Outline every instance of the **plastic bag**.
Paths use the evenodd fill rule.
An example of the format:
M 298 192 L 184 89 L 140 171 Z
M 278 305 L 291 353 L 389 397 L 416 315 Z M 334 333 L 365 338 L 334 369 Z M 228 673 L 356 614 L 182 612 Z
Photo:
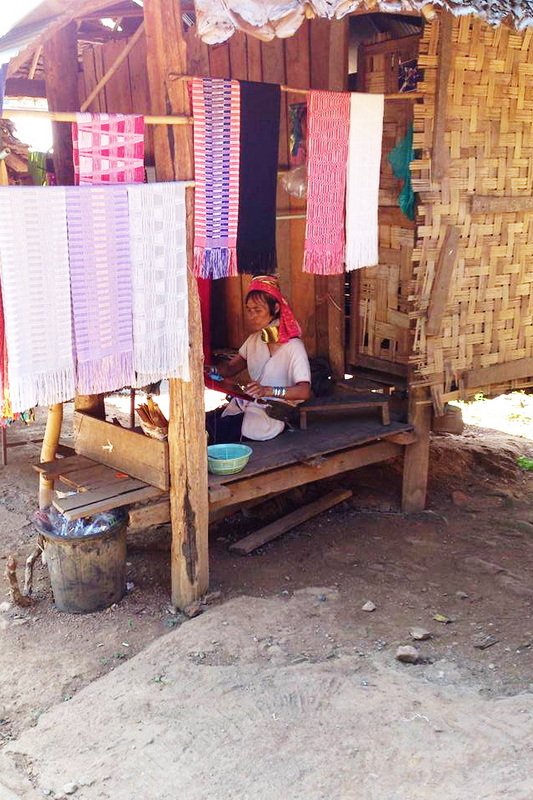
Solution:
M 87 517 L 74 520 L 69 520 L 54 507 L 50 507 L 44 510 L 39 510 L 34 513 L 34 522 L 40 533 L 72 538 L 77 538 L 97 534 L 104 534 L 112 527 L 126 518 L 126 512 L 121 508 L 99 513 L 91 517 Z

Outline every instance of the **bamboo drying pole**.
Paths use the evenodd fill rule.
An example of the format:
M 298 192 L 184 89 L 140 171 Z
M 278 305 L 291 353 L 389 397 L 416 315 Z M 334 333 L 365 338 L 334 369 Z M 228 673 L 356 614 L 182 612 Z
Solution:
M 424 97 L 424 93 L 412 91 L 404 93 L 400 92 L 396 93 L 385 94 L 384 96 L 386 100 L 400 100 L 413 101 Z M 313 90 L 293 87 L 285 85 L 280 85 L 281 91 L 286 93 L 306 95 Z M 170 72 L 168 75 L 169 79 L 174 80 L 181 80 L 190 81 L 197 76 L 188 75 L 184 75 L 174 72 Z
M 15 109 L 10 109 L 4 108 L 2 112 L 2 117 L 8 119 L 27 116 L 34 116 L 45 119 L 49 119 L 54 122 L 73 122 L 77 121 L 77 116 L 76 112 L 65 112 Z M 179 115 L 148 115 L 143 118 L 146 125 L 186 125 L 193 124 L 193 119 L 191 116 Z

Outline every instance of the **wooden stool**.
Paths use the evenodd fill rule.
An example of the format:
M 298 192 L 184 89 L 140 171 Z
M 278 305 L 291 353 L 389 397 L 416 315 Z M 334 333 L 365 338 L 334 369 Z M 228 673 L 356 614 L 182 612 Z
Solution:
M 323 397 L 314 398 L 298 406 L 300 426 L 302 430 L 307 430 L 307 415 L 312 412 L 331 413 L 361 409 L 379 409 L 381 416 L 382 424 L 386 426 L 390 425 L 390 416 L 388 402 L 388 397 L 375 393 L 352 393 L 343 389 L 342 394 L 334 394 Z

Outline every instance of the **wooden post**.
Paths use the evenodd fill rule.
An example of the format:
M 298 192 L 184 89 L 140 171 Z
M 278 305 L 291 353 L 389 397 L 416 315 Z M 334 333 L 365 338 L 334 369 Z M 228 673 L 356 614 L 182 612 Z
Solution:
M 46 93 L 50 111 L 59 111 L 74 112 L 79 110 L 78 83 L 77 31 L 75 22 L 71 22 L 53 34 L 44 46 L 43 52 L 46 80 Z M 74 185 L 74 176 L 71 125 L 56 122 L 53 126 L 53 156 L 57 185 Z
M 209 584 L 208 537 L 207 455 L 204 412 L 202 333 L 199 301 L 196 280 L 189 269 L 188 274 L 189 302 L 189 330 L 191 382 L 170 379 L 169 454 L 170 458 L 172 546 L 171 566 L 172 578 L 172 603 L 179 608 L 184 608 L 205 593 Z M 153 113 L 181 114 L 190 112 L 187 84 L 183 81 L 167 81 L 169 71 L 186 73 L 186 45 L 183 34 L 180 0 L 144 0 L 144 12 L 147 40 L 147 65 Z M 155 129 L 155 157 L 157 177 L 159 181 L 192 179 L 194 173 L 192 131 L 190 126 L 161 126 Z M 187 239 L 188 263 L 191 264 L 193 231 L 193 196 L 190 188 L 187 192 Z
M 61 432 L 63 416 L 63 406 L 60 402 L 59 404 L 50 405 L 48 413 L 45 431 L 42 444 L 40 458 L 41 462 L 45 462 L 54 461 Z M 39 479 L 39 508 L 46 508 L 51 504 L 54 485 L 54 481 L 46 478 L 40 472 Z
M 415 513 L 425 509 L 429 462 L 429 439 L 431 423 L 432 406 L 429 393 L 426 388 L 411 388 L 409 394 L 409 422 L 414 426 L 417 439 L 413 444 L 406 446 L 403 467 L 402 510 L 407 513 Z

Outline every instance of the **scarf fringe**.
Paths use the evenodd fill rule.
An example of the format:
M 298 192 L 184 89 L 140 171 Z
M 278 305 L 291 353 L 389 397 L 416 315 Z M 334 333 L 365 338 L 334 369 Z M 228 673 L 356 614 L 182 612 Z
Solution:
M 12 373 L 9 394 L 12 414 L 21 413 L 35 406 L 46 406 L 70 400 L 75 394 L 75 386 L 73 366 L 68 366 L 52 371 L 48 371 L 37 374 L 32 373 L 24 375 Z
M 304 272 L 322 276 L 333 275 L 339 275 L 344 273 L 344 246 L 341 250 L 321 252 L 313 250 L 306 250 L 304 254 L 304 259 L 302 268 Z
M 228 277 L 234 277 L 238 275 L 237 264 L 237 255 L 236 248 L 218 248 L 194 247 L 193 274 L 197 277 L 208 279 L 218 279 Z
M 189 343 L 188 330 L 173 331 L 171 336 L 166 335 L 151 341 L 143 346 L 142 357 L 137 356 L 134 388 L 140 388 L 166 378 L 178 378 L 188 382 L 190 378 L 189 363 Z M 169 362 L 176 366 L 170 367 Z
M 277 261 L 276 248 L 275 247 L 259 252 L 238 247 L 238 270 L 239 274 L 266 275 L 276 274 Z
M 97 394 L 108 392 L 127 386 L 131 386 L 134 382 L 135 377 L 133 367 L 133 352 L 131 351 L 108 355 L 104 357 L 77 363 L 77 392 L 82 395 Z
M 353 271 L 362 268 L 375 266 L 379 263 L 378 244 L 378 230 L 376 225 L 376 229 L 363 235 L 352 236 L 348 244 L 346 256 L 346 271 Z

